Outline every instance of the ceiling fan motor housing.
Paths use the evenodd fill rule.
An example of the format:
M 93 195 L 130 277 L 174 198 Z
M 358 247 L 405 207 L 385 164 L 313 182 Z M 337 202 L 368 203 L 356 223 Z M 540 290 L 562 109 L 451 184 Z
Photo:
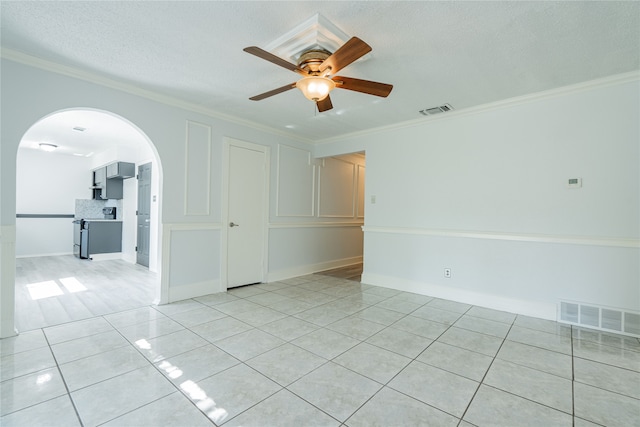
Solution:
M 301 54 L 298 60 L 298 66 L 303 69 L 311 73 L 320 73 L 319 67 L 329 56 L 331 56 L 331 52 L 324 49 L 313 49 L 305 51 Z

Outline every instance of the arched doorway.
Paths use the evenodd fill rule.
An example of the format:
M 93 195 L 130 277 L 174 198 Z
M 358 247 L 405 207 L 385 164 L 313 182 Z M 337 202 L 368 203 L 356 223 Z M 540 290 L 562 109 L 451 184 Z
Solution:
M 16 288 L 14 298 L 16 302 L 16 327 L 21 331 L 91 317 L 113 311 L 132 308 L 131 304 L 147 305 L 160 300 L 160 247 L 161 201 L 162 169 L 156 149 L 144 132 L 123 117 L 107 111 L 85 108 L 58 110 L 33 124 L 23 136 L 18 149 L 16 161 Z M 136 214 L 138 201 L 136 179 L 121 180 L 122 190 L 121 196 L 106 200 L 95 199 L 90 188 L 93 184 L 93 171 L 120 161 L 139 166 L 144 164 L 152 167 L 150 215 L 151 227 L 149 247 L 149 272 L 157 277 L 146 282 L 142 267 L 129 268 L 136 263 Z M 73 225 L 69 216 L 98 218 L 103 205 L 117 208 L 117 222 L 122 224 L 122 249 L 120 258 L 115 257 L 102 261 L 81 260 L 73 257 Z M 138 286 L 142 284 L 155 288 L 146 294 L 132 288 L 138 299 L 129 298 L 129 306 L 112 302 L 100 305 L 100 300 L 92 305 L 91 300 L 109 299 L 105 284 L 111 276 L 119 285 L 127 273 Z M 59 306 L 72 301 L 73 307 L 64 307 L 64 315 L 49 314 L 40 326 L 35 319 L 29 324 L 20 324 L 21 309 L 28 310 L 30 306 L 19 303 L 36 298 L 54 298 L 38 306 L 60 311 Z M 97 270 L 103 277 L 93 277 L 89 265 L 103 263 Z M 53 152 L 44 152 L 41 148 L 54 148 Z M 25 277 L 25 265 L 29 271 L 30 277 Z M 48 275 L 47 265 L 55 272 Z M 127 293 L 122 289 L 112 289 L 119 293 Z M 92 292 L 93 296 L 81 300 Z

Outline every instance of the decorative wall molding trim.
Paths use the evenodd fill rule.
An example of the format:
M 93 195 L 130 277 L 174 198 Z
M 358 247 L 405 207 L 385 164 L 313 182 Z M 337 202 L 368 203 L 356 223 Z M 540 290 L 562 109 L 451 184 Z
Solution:
M 15 251 L 16 229 L 16 225 L 2 225 L 0 228 L 0 317 L 0 338 L 5 338 L 17 335 L 17 331 L 15 327 Z
M 500 240 L 544 243 L 615 247 L 632 248 L 640 248 L 640 239 L 630 239 L 583 236 L 548 235 L 540 234 L 526 234 L 495 232 L 470 231 L 460 230 L 446 230 L 415 228 L 389 227 L 363 226 L 363 232 L 376 233 L 402 234 L 460 238 L 466 238 Z
M 193 121 L 187 119 L 186 124 L 185 147 L 185 165 L 184 210 L 184 216 L 206 216 L 210 215 L 211 207 L 211 163 L 212 141 L 212 130 L 211 126 Z M 202 185 L 205 189 L 199 194 L 194 194 L 192 190 L 198 185 Z M 195 206 L 202 200 L 202 206 Z M 203 176 L 196 176 L 199 172 Z M 201 163 L 199 168 L 195 165 Z
M 217 222 L 215 223 L 164 223 L 163 226 L 165 232 L 178 231 L 201 230 L 211 230 L 220 229 L 223 227 L 223 223 Z
M 312 151 L 307 150 L 282 144 L 278 144 L 277 151 L 276 181 L 276 204 L 275 209 L 276 213 L 276 217 L 296 217 L 307 218 L 314 217 L 315 213 L 316 183 L 316 177 L 318 166 L 316 160 L 312 158 Z M 311 178 L 310 201 L 309 211 L 305 214 L 295 214 L 283 212 L 280 205 L 281 173 L 281 159 L 285 150 L 295 150 L 305 153 L 307 165 L 311 168 Z
M 348 258 L 324 262 L 321 263 L 297 267 L 288 269 L 269 272 L 267 276 L 267 282 L 272 282 L 302 276 L 336 268 L 345 267 L 363 262 L 363 256 Z
M 339 157 L 331 157 L 323 159 L 322 167 L 318 170 L 318 182 L 317 186 L 318 190 L 318 211 L 317 213 L 319 218 L 355 218 L 356 214 L 355 209 L 357 202 L 356 173 L 357 164 Z M 338 213 L 323 213 L 324 204 L 322 198 L 324 187 L 332 183 L 324 181 L 324 180 L 327 175 L 331 180 L 336 174 L 330 174 L 326 175 L 322 173 L 327 167 L 327 160 L 331 160 L 333 162 L 340 162 L 351 168 L 351 205 L 350 212 Z M 345 186 L 343 181 L 340 187 L 344 190 Z M 323 187 L 323 181 L 325 185 Z
M 464 289 L 448 287 L 410 280 L 402 278 L 368 273 L 364 271 L 362 276 L 361 283 L 372 285 L 444 299 L 512 313 L 556 321 L 556 302 L 533 301 L 475 292 Z
M 268 226 L 269 229 L 279 229 L 302 228 L 325 228 L 348 227 L 363 227 L 363 224 L 360 222 L 288 222 L 286 223 L 270 223 Z
M 312 145 L 314 141 L 297 135 L 293 136 L 289 133 L 230 115 L 226 114 L 175 98 L 140 88 L 134 85 L 123 83 L 89 72 L 38 58 L 11 49 L 3 48 L 0 51 L 0 57 L 14 62 L 85 81 L 145 98 L 163 104 L 212 117 L 272 134 L 294 139 Z
M 441 120 L 447 120 L 469 115 L 473 115 L 504 108 L 512 107 L 542 100 L 605 87 L 637 81 L 640 81 L 640 71 L 632 71 L 576 84 L 530 94 L 468 108 L 450 111 L 445 114 L 423 117 L 399 123 L 350 133 L 330 138 L 312 141 L 316 146 L 358 137 L 394 130 L 419 126 L 432 121 Z

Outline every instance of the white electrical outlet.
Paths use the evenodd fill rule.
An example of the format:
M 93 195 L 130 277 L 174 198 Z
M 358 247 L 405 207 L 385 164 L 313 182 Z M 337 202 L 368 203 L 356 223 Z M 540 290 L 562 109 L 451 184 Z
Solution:
M 445 268 L 444 271 L 444 277 L 447 278 L 451 278 L 452 272 L 451 274 L 451 269 L 449 268 Z

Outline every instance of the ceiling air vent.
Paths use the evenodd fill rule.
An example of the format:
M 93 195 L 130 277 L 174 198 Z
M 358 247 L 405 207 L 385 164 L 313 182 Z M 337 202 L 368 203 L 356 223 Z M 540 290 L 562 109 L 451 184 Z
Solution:
M 419 111 L 419 113 L 425 116 L 429 116 L 441 113 L 447 112 L 453 110 L 453 107 L 449 104 L 444 104 L 444 105 L 436 107 L 429 108 L 422 110 Z

